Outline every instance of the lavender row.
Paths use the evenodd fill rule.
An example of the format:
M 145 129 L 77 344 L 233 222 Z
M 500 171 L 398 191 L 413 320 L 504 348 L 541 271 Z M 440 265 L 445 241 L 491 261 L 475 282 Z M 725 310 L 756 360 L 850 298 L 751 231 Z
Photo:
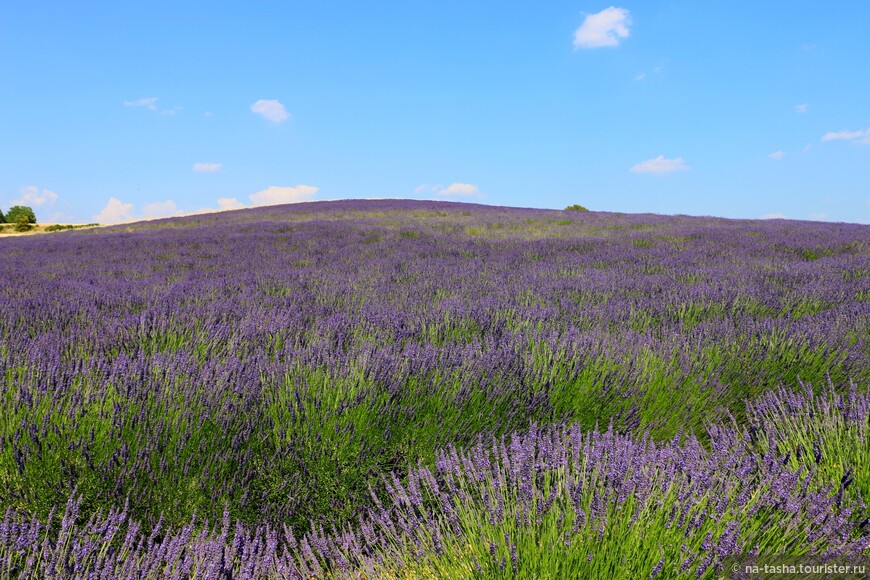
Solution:
M 583 433 L 576 425 L 537 429 L 479 441 L 464 451 L 451 445 L 439 451 L 434 467 L 419 466 L 402 478 L 387 473 L 372 490 L 373 504 L 353 526 L 316 528 L 300 537 L 287 528 L 232 526 L 227 512 L 218 527 L 192 520 L 182 529 L 164 530 L 160 524 L 147 533 L 129 517 L 126 507 L 81 519 L 81 499 L 73 494 L 63 514 L 46 525 L 8 510 L 0 528 L 0 576 L 27 578 L 270 578 L 493 577 L 516 578 L 565 577 L 714 577 L 728 556 L 794 554 L 818 558 L 870 555 L 870 525 L 861 495 L 843 494 L 853 484 L 848 474 L 836 485 L 826 484 L 819 472 L 848 458 L 855 470 L 870 471 L 868 446 L 870 395 L 854 392 L 846 399 L 832 390 L 817 398 L 783 391 L 769 394 L 750 406 L 767 420 L 743 430 L 731 423 L 710 426 L 710 450 L 692 436 L 663 443 L 606 432 Z M 795 465 L 776 451 L 816 433 L 815 444 L 829 450 L 825 458 L 804 457 Z M 860 439 L 864 451 L 847 457 L 834 455 L 832 444 L 849 436 Z

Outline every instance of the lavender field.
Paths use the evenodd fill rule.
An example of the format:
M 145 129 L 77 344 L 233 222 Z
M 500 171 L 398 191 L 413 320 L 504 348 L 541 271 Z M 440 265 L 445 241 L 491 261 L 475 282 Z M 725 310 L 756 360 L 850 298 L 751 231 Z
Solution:
M 0 240 L 0 578 L 716 578 L 729 555 L 870 555 L 870 226 L 505 208 L 443 202 L 376 200 L 304 203 Z

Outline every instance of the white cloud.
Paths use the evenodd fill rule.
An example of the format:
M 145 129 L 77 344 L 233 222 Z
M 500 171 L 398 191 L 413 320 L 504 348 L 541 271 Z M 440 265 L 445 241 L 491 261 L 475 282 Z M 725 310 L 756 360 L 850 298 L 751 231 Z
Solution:
M 124 101 L 124 106 L 129 107 L 143 107 L 149 110 L 156 111 L 158 108 L 156 104 L 158 97 L 151 97 L 149 98 L 142 98 L 137 100 L 131 101 Z
M 220 210 L 230 210 L 241 209 L 245 207 L 245 205 L 238 201 L 234 196 L 233 198 L 220 198 L 216 201 Z
M 317 187 L 306 185 L 298 185 L 294 187 L 281 187 L 271 186 L 264 190 L 250 195 L 249 197 L 252 203 L 257 206 L 294 203 L 312 200 L 318 190 Z
M 645 79 L 646 75 L 646 73 L 641 73 L 637 75 L 636 74 L 635 79 L 637 81 L 641 81 Z
M 783 151 L 779 150 L 769 153 L 768 157 L 773 160 L 779 160 L 783 159 L 786 155 Z
M 104 208 L 97 214 L 92 217 L 94 221 L 101 224 L 114 224 L 133 220 L 133 204 L 124 203 L 112 196 Z
M 276 100 L 257 100 L 251 107 L 251 111 L 274 123 L 280 123 L 288 120 L 290 116 L 280 101 Z
M 811 144 L 807 144 L 803 149 L 803 153 L 807 153 L 812 149 L 812 145 Z
M 19 191 L 20 198 L 12 202 L 12 205 L 19 205 L 39 207 L 44 205 L 51 206 L 57 201 L 58 195 L 53 191 L 46 189 L 40 190 L 37 186 L 30 186 L 22 187 Z
M 828 132 L 821 138 L 821 141 L 842 140 L 852 140 L 861 139 L 861 143 L 870 143 L 870 129 L 865 130 L 849 131 L 848 130 Z
M 222 167 L 222 164 L 218 163 L 194 163 L 192 169 L 196 172 L 207 173 L 211 173 L 219 171 Z
M 829 216 L 827 213 L 821 212 L 819 213 L 813 213 L 809 214 L 809 220 L 816 221 L 829 221 Z
M 132 203 L 125 203 L 116 198 L 112 197 L 101 211 L 93 217 L 93 221 L 106 225 L 116 224 L 142 220 L 195 215 L 220 211 L 242 209 L 249 206 L 242 203 L 235 197 L 224 197 L 217 199 L 217 208 L 201 208 L 197 210 L 181 210 L 174 201 L 169 200 L 144 204 L 139 212 Z M 317 187 L 302 185 L 294 187 L 271 187 L 250 196 L 254 206 L 284 204 L 311 200 L 317 191 Z
M 435 195 L 476 195 L 481 192 L 477 191 L 477 186 L 469 183 L 452 183 L 446 187 L 435 192 Z
M 788 219 L 784 214 L 780 213 L 769 213 L 762 216 L 761 219 L 769 220 L 770 219 Z
M 808 111 L 809 105 L 805 103 L 797 105 L 794 108 L 795 112 L 800 113 L 805 113 Z
M 439 196 L 481 196 L 477 186 L 472 184 L 455 182 L 447 187 L 436 190 L 434 193 Z
M 666 159 L 663 155 L 659 155 L 658 157 L 644 161 L 633 166 L 630 171 L 636 173 L 654 173 L 658 174 L 691 169 L 680 156 L 674 159 Z
M 429 194 L 441 197 L 476 197 L 480 198 L 484 197 L 476 185 L 465 183 L 455 182 L 445 187 L 441 185 L 423 184 L 416 187 L 413 191 L 413 195 L 424 195 Z
M 574 48 L 593 48 L 611 46 L 617 46 L 621 40 L 629 36 L 629 27 L 631 23 L 629 11 L 623 8 L 609 7 L 596 14 L 587 15 L 581 25 L 575 30 L 573 44 Z
M 146 204 L 143 208 L 143 217 L 147 219 L 152 218 L 158 218 L 171 217 L 181 215 L 181 213 L 175 203 L 170 200 L 162 202 L 157 202 Z

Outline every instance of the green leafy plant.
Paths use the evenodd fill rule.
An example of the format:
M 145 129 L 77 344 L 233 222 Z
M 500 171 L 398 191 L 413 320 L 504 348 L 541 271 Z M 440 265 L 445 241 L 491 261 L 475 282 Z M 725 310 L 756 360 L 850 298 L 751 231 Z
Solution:
M 29 221 L 28 216 L 24 214 L 18 214 L 15 223 L 15 232 L 25 232 L 30 231 L 33 227 L 33 222 Z
M 93 227 L 100 225 L 92 222 L 88 224 L 81 224 L 77 225 L 69 224 L 53 224 L 46 227 L 44 229 L 45 232 L 50 232 L 72 230 Z
M 36 224 L 37 222 L 33 209 L 27 206 L 14 206 L 6 213 L 6 222 L 17 224 L 21 223 L 22 219 L 29 224 Z
M 565 210 L 570 211 L 580 211 L 584 212 L 589 211 L 586 207 L 579 204 L 573 204 L 566 207 Z

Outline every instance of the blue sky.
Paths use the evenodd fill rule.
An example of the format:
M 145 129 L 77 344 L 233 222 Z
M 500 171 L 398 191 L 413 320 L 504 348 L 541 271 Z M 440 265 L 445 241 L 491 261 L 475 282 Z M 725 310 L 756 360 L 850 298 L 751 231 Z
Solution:
M 447 0 L 435 2 L 127 2 L 4 0 L 0 14 L 0 209 L 19 203 L 33 206 L 41 222 L 110 222 L 215 209 L 304 200 L 379 197 L 463 200 L 509 206 L 559 208 L 577 202 L 595 210 L 756 218 L 768 216 L 870 223 L 870 2 L 835 3 L 707 1 L 601 3 L 582 1 L 472 3 Z

